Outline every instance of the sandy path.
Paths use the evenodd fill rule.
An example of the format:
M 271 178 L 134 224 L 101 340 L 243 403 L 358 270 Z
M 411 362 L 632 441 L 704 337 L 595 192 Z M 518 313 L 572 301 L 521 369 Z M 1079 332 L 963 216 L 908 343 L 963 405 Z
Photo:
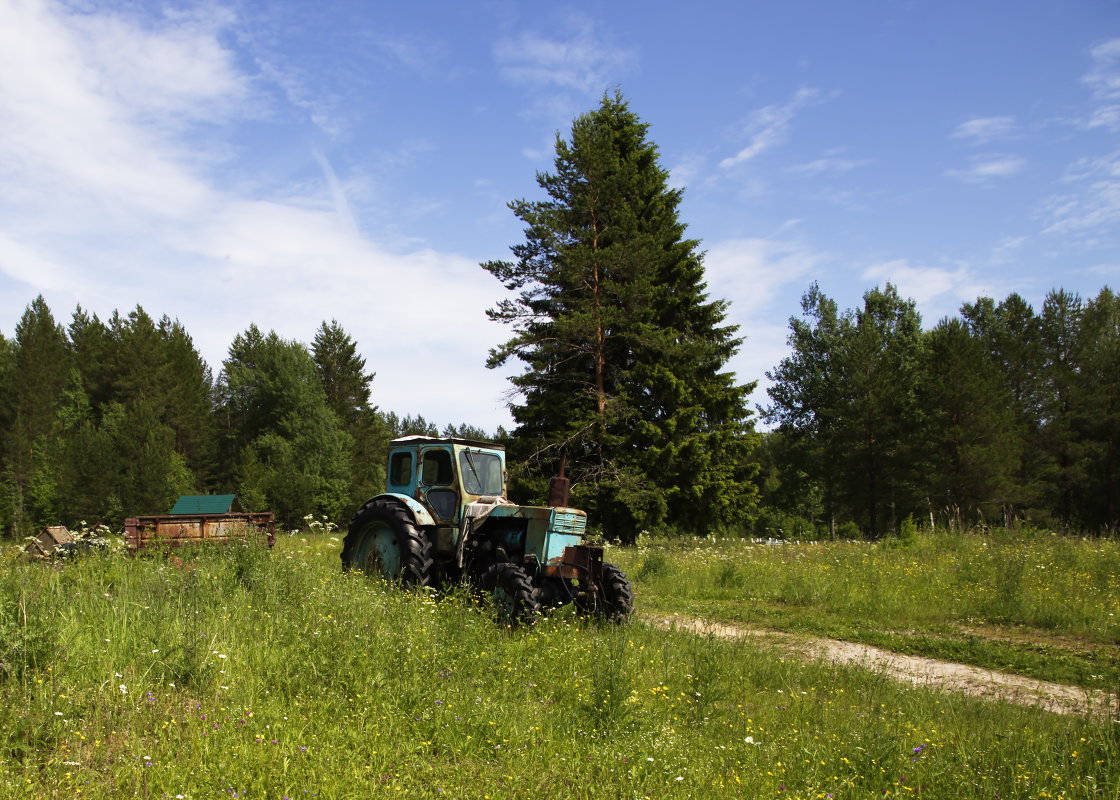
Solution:
M 987 699 L 1024 705 L 1064 714 L 1112 714 L 1115 719 L 1120 719 L 1118 699 L 1103 692 L 1002 673 L 977 667 L 923 657 L 900 654 L 861 644 L 839 640 L 790 634 L 774 630 L 740 627 L 683 616 L 652 616 L 642 618 L 646 623 L 665 629 L 675 629 L 730 639 L 757 637 L 775 642 L 784 649 L 804 657 L 865 667 L 896 680 L 961 692 Z

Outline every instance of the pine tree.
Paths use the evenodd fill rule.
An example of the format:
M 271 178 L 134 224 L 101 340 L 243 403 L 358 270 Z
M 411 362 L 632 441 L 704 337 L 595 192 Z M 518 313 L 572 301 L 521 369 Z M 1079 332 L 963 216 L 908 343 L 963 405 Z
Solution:
M 550 473 L 564 453 L 573 479 L 573 501 L 589 507 L 609 535 L 630 539 L 642 528 L 666 523 L 695 532 L 744 521 L 756 503 L 748 457 L 754 438 L 744 401 L 752 386 L 738 385 L 725 365 L 741 343 L 733 326 L 725 325 L 726 302 L 708 300 L 699 242 L 684 238 L 685 227 L 677 217 L 682 192 L 668 187 L 668 173 L 659 165 L 657 147 L 646 138 L 647 128 L 618 93 L 604 96 L 599 108 L 574 120 L 570 140 L 556 139 L 555 173 L 539 173 L 536 180 L 549 199 L 515 201 L 509 206 L 525 224 L 525 241 L 511 248 L 515 261 L 493 261 L 481 265 L 517 295 L 502 300 L 488 312 L 491 319 L 513 326 L 514 337 L 491 352 L 488 365 L 495 368 L 516 357 L 526 368 L 511 379 L 522 400 L 512 406 L 517 447 Z M 529 482 L 539 499 L 543 486 Z
M 1078 423 L 1084 413 L 1082 385 L 1082 357 L 1085 343 L 1080 333 L 1083 309 L 1080 296 L 1061 290 L 1048 292 L 1039 318 L 1040 344 L 1042 356 L 1042 393 L 1040 443 L 1044 458 L 1041 475 L 1045 499 L 1061 521 L 1068 525 L 1075 521 L 1078 510 L 1075 501 L 1077 489 L 1086 479 L 1085 442 L 1079 434 Z
M 973 335 L 983 344 L 1002 379 L 1005 392 L 1009 396 L 1018 465 L 1005 509 L 1005 519 L 1010 521 L 1039 507 L 1043 489 L 1041 479 L 1043 452 L 1040 441 L 1043 355 L 1041 350 L 1039 320 L 1032 307 L 1019 294 L 1013 293 L 997 305 L 991 298 L 980 298 L 973 304 L 964 304 L 961 312 Z
M 919 397 L 924 412 L 925 482 L 933 512 L 946 512 L 952 524 L 963 525 L 981 515 L 996 514 L 999 521 L 1006 521 L 1005 512 L 1014 505 L 1015 476 L 1018 472 L 1022 440 L 1017 436 L 1010 392 L 983 341 L 971 332 L 961 318 L 943 320 L 928 334 Z
M 1087 443 L 1087 480 L 1079 488 L 1077 507 L 1081 510 L 1083 524 L 1093 530 L 1116 530 L 1120 523 L 1120 297 L 1107 288 L 1086 304 L 1082 317 L 1081 338 L 1083 345 L 1081 384 L 1083 412 L 1078 424 Z

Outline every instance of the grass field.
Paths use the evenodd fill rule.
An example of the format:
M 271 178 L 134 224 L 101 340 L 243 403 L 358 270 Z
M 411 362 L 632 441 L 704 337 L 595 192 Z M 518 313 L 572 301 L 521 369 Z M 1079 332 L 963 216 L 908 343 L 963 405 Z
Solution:
M 635 582 L 644 610 L 666 613 L 685 613 L 708 619 L 859 641 L 901 652 L 947 659 L 1048 680 L 1116 692 L 1120 687 L 1120 543 L 1114 539 L 1079 539 L 1032 531 L 989 534 L 926 534 L 905 546 L 856 542 L 766 544 L 738 539 L 686 541 L 662 540 L 612 552 Z
M 1115 798 L 1120 796 L 1120 725 L 1103 719 L 1066 717 L 895 684 L 873 673 L 791 660 L 758 646 L 657 630 L 641 624 L 595 627 L 561 615 L 527 631 L 502 630 L 465 598 L 407 594 L 338 570 L 339 540 L 328 536 L 285 537 L 272 552 L 246 546 L 182 554 L 185 563 L 98 553 L 58 568 L 4 556 L 0 576 L 0 797 L 289 798 L 645 798 L 844 798 L 918 795 L 936 798 Z M 724 557 L 732 545 L 711 544 L 694 554 L 673 546 L 612 553 L 633 565 L 642 607 L 672 605 L 675 588 L 691 576 L 713 576 L 712 596 L 680 597 L 715 610 L 782 605 L 783 598 L 756 599 L 757 589 L 732 585 L 756 567 Z M 794 550 L 773 548 L 758 560 L 793 558 Z M 836 559 L 875 558 L 836 548 Z M 904 578 L 918 586 L 925 579 L 917 572 Z

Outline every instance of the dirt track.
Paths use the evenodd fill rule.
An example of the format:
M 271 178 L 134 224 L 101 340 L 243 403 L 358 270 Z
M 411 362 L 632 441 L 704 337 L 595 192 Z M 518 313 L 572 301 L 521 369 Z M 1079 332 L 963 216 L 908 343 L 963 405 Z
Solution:
M 900 654 L 861 644 L 832 639 L 802 636 L 766 629 L 738 627 L 684 616 L 650 616 L 643 619 L 649 624 L 666 629 L 675 629 L 730 639 L 757 637 L 771 641 L 787 651 L 806 658 L 865 667 L 899 681 L 941 688 L 997 701 L 1015 703 L 1064 714 L 1111 714 L 1120 719 L 1118 699 L 1100 691 L 1048 682 L 935 659 Z

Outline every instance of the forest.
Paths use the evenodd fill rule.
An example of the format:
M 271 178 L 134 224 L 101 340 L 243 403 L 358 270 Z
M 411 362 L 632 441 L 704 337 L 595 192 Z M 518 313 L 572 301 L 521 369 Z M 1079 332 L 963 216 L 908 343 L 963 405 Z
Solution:
M 889 285 L 866 292 L 862 307 L 842 311 L 814 285 L 805 293 L 801 315 L 790 319 L 790 355 L 769 373 L 771 404 L 760 413 L 769 430 L 744 432 L 750 445 L 740 471 L 751 485 L 749 508 L 737 523 L 725 521 L 719 530 L 745 535 L 808 538 L 829 536 L 882 538 L 914 524 L 971 527 L 1026 523 L 1100 534 L 1114 533 L 1120 516 L 1120 299 L 1107 288 L 1088 301 L 1061 290 L 1050 291 L 1038 313 L 1016 293 L 1004 299 L 981 298 L 925 330 L 914 304 Z M 217 376 L 204 361 L 181 324 L 165 316 L 156 321 L 140 307 L 104 321 L 78 307 L 63 326 L 40 296 L 28 305 L 12 337 L 0 337 L 1 523 L 6 534 L 20 538 L 47 524 L 118 526 L 126 516 L 166 512 L 181 493 L 237 493 L 245 510 L 273 510 L 284 525 L 296 525 L 309 513 L 344 524 L 358 504 L 381 490 L 388 442 L 395 435 L 422 433 L 497 439 L 518 456 L 528 451 L 513 431 L 485 431 L 467 424 L 439 426 L 424 419 L 380 411 L 371 401 L 372 378 L 355 342 L 337 322 L 323 322 L 309 346 L 251 326 L 235 337 Z M 514 487 L 524 501 L 541 501 L 545 474 L 514 470 Z M 663 516 L 650 522 L 687 534 L 712 532 L 711 527 L 674 525 Z

